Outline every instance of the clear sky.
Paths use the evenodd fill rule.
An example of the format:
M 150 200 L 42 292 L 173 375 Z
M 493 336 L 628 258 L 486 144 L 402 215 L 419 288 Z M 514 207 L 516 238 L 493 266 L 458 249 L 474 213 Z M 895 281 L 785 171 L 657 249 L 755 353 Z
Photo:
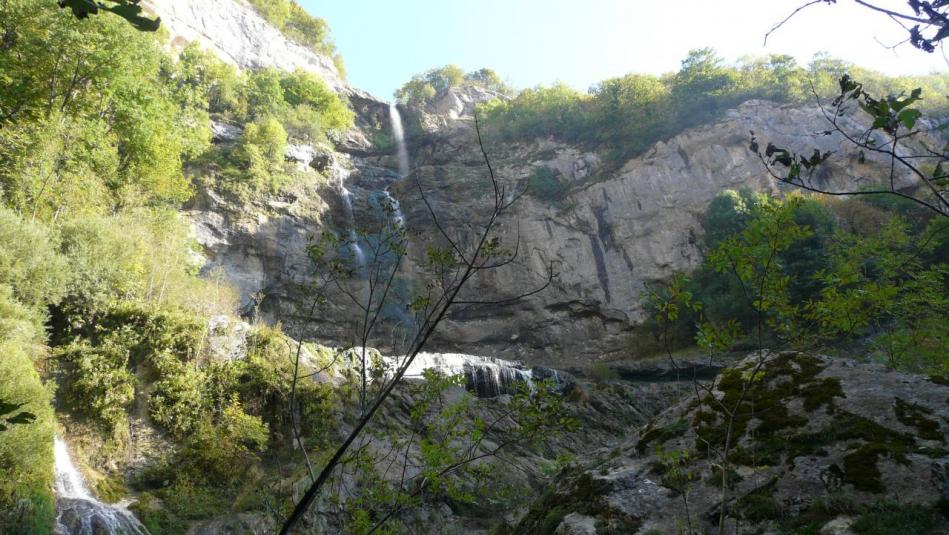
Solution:
M 453 62 L 468 71 L 489 66 L 517 88 L 562 81 L 583 90 L 604 79 L 634 72 L 659 74 L 675 70 L 689 49 L 711 46 L 730 62 L 743 55 L 792 54 L 804 64 L 819 51 L 891 74 L 921 74 L 947 70 L 946 60 L 939 54 L 925 54 L 906 45 L 892 52 L 883 46 L 904 40 L 906 34 L 890 20 L 842 0 L 835 6 L 815 5 L 795 17 L 763 46 L 764 33 L 805 0 L 298 0 L 311 13 L 327 20 L 345 61 L 351 83 L 382 98 L 390 99 L 394 90 L 418 72 Z M 906 5 L 902 0 L 880 0 L 884 4 Z

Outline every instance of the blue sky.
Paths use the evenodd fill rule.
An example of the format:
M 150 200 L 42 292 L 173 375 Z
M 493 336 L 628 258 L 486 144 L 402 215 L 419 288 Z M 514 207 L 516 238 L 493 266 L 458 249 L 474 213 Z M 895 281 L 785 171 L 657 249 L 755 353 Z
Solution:
M 905 34 L 889 20 L 843 0 L 836 6 L 815 5 L 796 17 L 762 46 L 765 32 L 804 1 L 799 0 L 529 0 L 298 0 L 308 11 L 329 21 L 336 42 L 345 59 L 350 82 L 382 98 L 391 99 L 393 91 L 414 74 L 433 67 L 454 63 L 468 70 L 489 66 L 518 88 L 563 81 L 583 91 L 600 80 L 633 72 L 660 74 L 675 70 L 689 49 L 712 46 L 730 61 L 744 55 L 790 53 L 804 63 L 818 50 L 892 74 L 918 74 L 948 70 L 941 54 L 928 55 L 905 46 L 891 52 L 882 46 L 903 40 Z

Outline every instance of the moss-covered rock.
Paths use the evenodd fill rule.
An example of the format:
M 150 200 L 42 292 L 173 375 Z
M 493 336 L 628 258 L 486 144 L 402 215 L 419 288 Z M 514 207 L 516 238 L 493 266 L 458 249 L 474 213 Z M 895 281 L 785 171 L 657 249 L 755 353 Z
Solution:
M 874 533 L 873 522 L 892 527 L 897 518 L 905 519 L 908 530 L 945 529 L 936 513 L 949 497 L 949 473 L 944 445 L 949 418 L 948 387 L 922 377 L 895 373 L 878 366 L 794 352 L 755 354 L 720 374 L 716 380 L 696 387 L 699 395 L 668 409 L 629 441 L 622 457 L 610 459 L 607 469 L 591 468 L 585 474 L 574 474 L 562 488 L 536 504 L 521 527 L 539 527 L 544 514 L 553 510 L 561 516 L 574 512 L 606 519 L 606 514 L 636 519 L 640 529 L 676 532 L 685 526 L 699 532 L 717 527 L 724 494 L 726 523 L 730 528 L 739 522 L 743 530 L 773 530 L 790 533 L 816 533 L 830 521 L 851 522 L 856 533 Z

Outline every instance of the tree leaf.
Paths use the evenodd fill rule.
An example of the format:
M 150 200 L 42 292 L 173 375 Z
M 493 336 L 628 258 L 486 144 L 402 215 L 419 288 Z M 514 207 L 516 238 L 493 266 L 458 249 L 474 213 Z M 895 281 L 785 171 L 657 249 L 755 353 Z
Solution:
M 897 117 L 898 121 L 905 125 L 907 129 L 912 129 L 915 125 L 918 120 L 923 114 L 917 109 L 910 108 L 904 110 L 899 113 Z

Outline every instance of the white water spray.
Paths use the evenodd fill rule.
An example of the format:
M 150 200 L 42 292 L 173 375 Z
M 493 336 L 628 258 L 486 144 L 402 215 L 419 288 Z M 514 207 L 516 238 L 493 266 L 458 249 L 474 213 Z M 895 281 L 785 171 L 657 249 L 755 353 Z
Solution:
M 94 499 L 86 486 L 82 476 L 73 464 L 66 443 L 57 436 L 54 441 L 55 485 L 57 500 L 56 535 L 148 535 L 146 528 L 125 508 L 106 504 Z
M 400 178 L 405 178 L 410 172 L 410 160 L 405 140 L 404 128 L 400 112 L 395 104 L 390 104 L 389 109 L 390 121 L 395 143 L 396 144 Z M 405 220 L 400 204 L 391 194 L 387 188 L 384 192 L 387 201 L 391 204 L 395 221 L 400 226 L 404 226 Z
M 390 104 L 389 109 L 391 126 L 397 150 L 400 177 L 404 178 L 410 173 L 410 163 L 409 156 L 405 141 L 404 130 L 403 124 L 400 112 L 395 104 Z

